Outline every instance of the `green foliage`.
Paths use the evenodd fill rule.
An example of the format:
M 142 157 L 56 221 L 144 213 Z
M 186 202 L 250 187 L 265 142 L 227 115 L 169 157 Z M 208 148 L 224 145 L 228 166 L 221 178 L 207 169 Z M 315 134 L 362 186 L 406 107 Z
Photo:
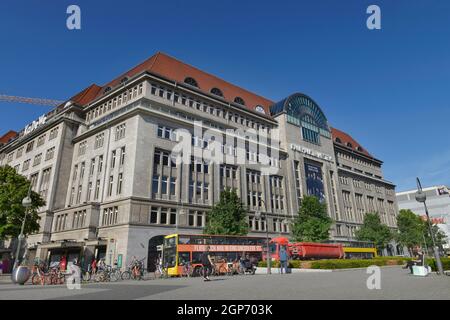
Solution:
M 236 192 L 234 189 L 226 189 L 220 195 L 220 201 L 213 206 L 212 210 L 208 213 L 206 226 L 204 229 L 204 234 L 225 235 L 245 235 L 248 233 L 247 212 Z
M 380 250 L 386 247 L 386 246 L 393 238 L 393 234 L 389 228 L 389 227 L 384 224 L 382 224 L 379 215 L 376 213 L 367 213 L 364 218 L 364 222 L 360 229 L 355 232 L 356 238 L 361 241 L 370 241 L 374 243 L 376 247 Z
M 329 270 L 338 269 L 363 268 L 373 265 L 381 266 L 396 265 L 402 265 L 406 263 L 411 258 L 399 257 L 378 257 L 373 259 L 328 259 L 308 261 L 297 260 L 293 260 L 289 261 L 288 266 L 291 268 L 298 268 L 321 269 L 331 269 Z M 279 261 L 273 261 L 271 265 L 272 267 L 277 268 L 279 267 Z M 265 267 L 267 266 L 265 261 L 260 261 L 257 267 Z
M 424 240 L 424 225 L 423 221 L 420 217 L 410 210 L 401 209 L 397 217 L 397 221 L 398 231 L 395 238 L 396 238 L 397 242 L 408 248 L 411 252 L 413 247 L 422 245 Z
M 22 201 L 27 195 L 30 183 L 26 178 L 16 172 L 15 169 L 9 166 L 0 166 L 0 239 L 12 238 L 17 237 L 20 233 L 21 226 L 25 215 L 25 209 L 22 205 Z M 39 231 L 39 217 L 37 213 L 37 209 L 45 205 L 45 202 L 38 193 L 31 192 L 32 205 L 29 209 L 26 219 L 24 231 L 25 235 Z
M 292 229 L 293 237 L 295 241 L 306 241 L 317 242 L 329 239 L 329 231 L 332 224 L 332 220 L 327 214 L 326 204 L 320 202 L 318 198 L 314 196 L 305 196 L 302 201 L 298 214 L 293 224 Z
M 401 244 L 407 247 L 411 253 L 413 248 L 416 246 L 424 247 L 424 243 L 431 251 L 433 246 L 429 231 L 428 222 L 410 210 L 400 210 L 397 220 L 398 232 L 396 235 L 396 240 Z M 432 231 L 436 241 L 436 245 L 440 247 L 446 243 L 446 236 L 437 225 L 432 225 Z
M 449 270 L 450 270 L 450 258 L 442 258 L 441 256 L 441 261 L 443 268 L 444 271 Z M 437 271 L 437 267 L 435 259 L 434 258 L 432 259 L 426 259 L 426 264 L 430 266 L 433 271 Z
M 432 225 L 432 230 L 435 240 L 436 246 L 441 247 L 445 244 L 447 243 L 447 238 L 445 233 L 436 225 Z M 432 251 L 433 245 L 432 239 L 429 232 L 428 223 L 427 221 L 423 221 L 424 226 L 424 230 L 425 242 L 429 251 Z

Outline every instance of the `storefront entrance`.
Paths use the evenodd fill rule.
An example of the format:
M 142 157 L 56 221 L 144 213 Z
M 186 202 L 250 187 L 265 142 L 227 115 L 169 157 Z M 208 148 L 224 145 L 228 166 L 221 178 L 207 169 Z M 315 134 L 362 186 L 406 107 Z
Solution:
M 153 272 L 156 270 L 156 266 L 158 259 L 161 255 L 161 251 L 158 250 L 158 246 L 161 247 L 163 243 L 164 235 L 159 235 L 161 236 L 156 236 L 150 239 L 149 242 L 148 249 L 147 270 L 149 272 Z

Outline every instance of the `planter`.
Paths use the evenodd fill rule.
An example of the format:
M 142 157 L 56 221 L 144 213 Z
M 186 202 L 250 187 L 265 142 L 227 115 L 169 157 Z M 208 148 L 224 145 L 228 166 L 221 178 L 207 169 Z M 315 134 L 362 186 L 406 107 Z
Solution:
M 12 271 L 11 278 L 13 283 L 16 283 L 22 285 L 27 282 L 30 276 L 30 271 L 28 267 L 26 266 L 20 266 L 18 267 Z

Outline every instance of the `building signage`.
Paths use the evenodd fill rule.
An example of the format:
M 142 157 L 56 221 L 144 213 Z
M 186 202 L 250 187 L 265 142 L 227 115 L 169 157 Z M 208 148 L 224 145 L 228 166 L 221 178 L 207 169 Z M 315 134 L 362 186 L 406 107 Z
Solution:
M 292 150 L 297 151 L 316 158 L 327 161 L 332 162 L 333 162 L 333 157 L 329 155 L 316 151 L 310 149 L 303 146 L 298 145 L 294 144 L 291 144 L 290 146 Z
M 25 127 L 24 131 L 24 135 L 31 133 L 33 131 L 42 125 L 46 123 L 47 118 L 46 115 L 43 115 L 39 117 L 39 119 L 34 121 L 30 124 Z
M 324 187 L 321 167 L 313 164 L 305 163 L 305 169 L 306 181 L 307 191 L 308 195 L 316 196 L 320 200 L 324 200 L 325 197 L 324 192 Z

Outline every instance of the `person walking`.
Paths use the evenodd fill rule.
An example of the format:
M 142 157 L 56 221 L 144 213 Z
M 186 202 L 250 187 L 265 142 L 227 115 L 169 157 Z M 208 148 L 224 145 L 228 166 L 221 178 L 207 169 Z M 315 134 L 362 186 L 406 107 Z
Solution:
M 285 272 L 286 273 L 287 273 L 287 269 L 288 259 L 289 257 L 287 252 L 285 248 L 285 246 L 280 246 L 279 255 L 280 267 L 280 271 L 282 275 L 283 273 L 283 268 Z
M 203 269 L 203 275 L 204 281 L 210 281 L 209 274 L 211 273 L 212 267 L 212 260 L 209 251 L 210 247 L 208 245 L 203 253 L 202 252 L 201 261 Z

